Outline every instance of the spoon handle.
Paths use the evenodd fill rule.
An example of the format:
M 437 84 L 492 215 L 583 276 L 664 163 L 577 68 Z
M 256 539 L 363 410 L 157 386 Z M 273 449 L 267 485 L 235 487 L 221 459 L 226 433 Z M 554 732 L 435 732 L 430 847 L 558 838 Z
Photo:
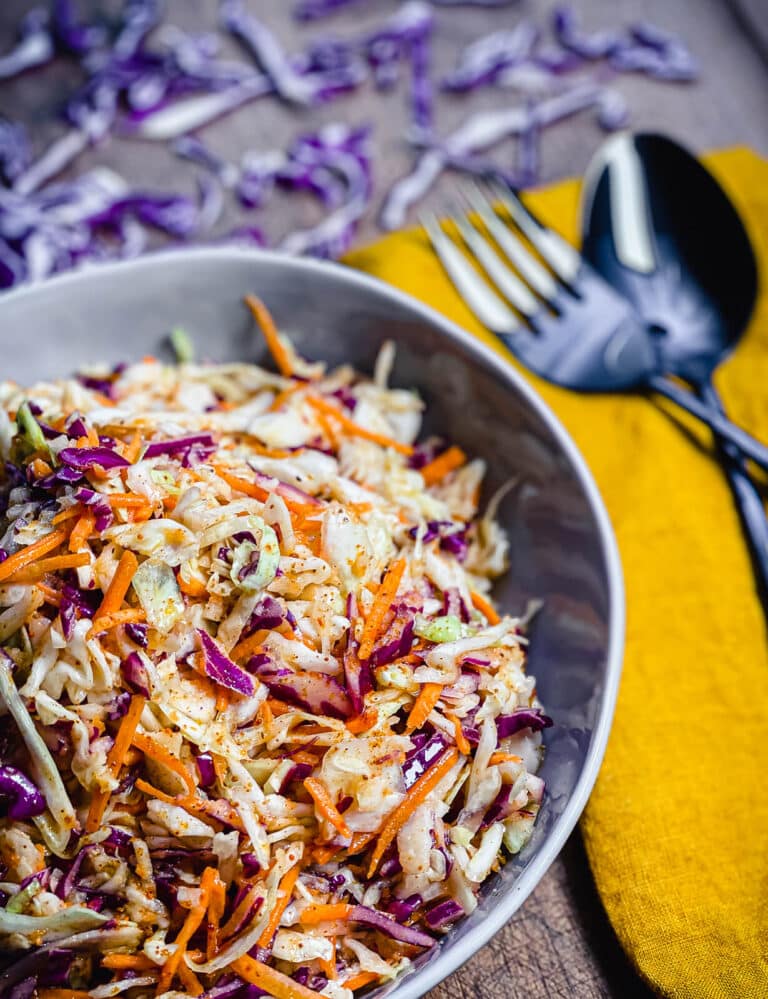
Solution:
M 670 379 L 660 375 L 652 375 L 646 383 L 652 390 L 664 396 L 708 425 L 722 440 L 733 444 L 742 455 L 753 460 L 762 467 L 768 469 L 768 448 L 729 420 L 721 410 L 705 403 L 688 390 L 682 388 Z
M 747 472 L 744 460 L 737 449 L 729 443 L 718 440 L 723 465 L 742 521 L 742 525 L 749 542 L 758 591 L 764 605 L 768 610 L 768 519 L 762 498 Z M 722 403 L 713 385 L 709 383 L 701 386 L 699 391 L 702 399 L 707 405 L 724 413 Z

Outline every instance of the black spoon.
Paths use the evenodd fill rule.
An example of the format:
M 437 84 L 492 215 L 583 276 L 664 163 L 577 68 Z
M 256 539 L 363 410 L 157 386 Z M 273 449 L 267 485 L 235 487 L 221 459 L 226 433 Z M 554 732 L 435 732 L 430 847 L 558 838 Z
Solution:
M 658 337 L 657 344 L 665 371 L 683 377 L 708 405 L 724 410 L 712 382 L 714 372 L 735 346 L 747 325 L 759 291 L 755 256 L 741 218 L 716 180 L 691 153 L 666 136 L 644 133 L 615 135 L 598 153 L 586 174 L 582 203 L 583 255 L 607 281 L 628 298 Z M 768 607 L 768 519 L 760 496 L 746 471 L 744 460 L 733 445 L 719 441 L 721 455 L 750 545 L 761 597 Z

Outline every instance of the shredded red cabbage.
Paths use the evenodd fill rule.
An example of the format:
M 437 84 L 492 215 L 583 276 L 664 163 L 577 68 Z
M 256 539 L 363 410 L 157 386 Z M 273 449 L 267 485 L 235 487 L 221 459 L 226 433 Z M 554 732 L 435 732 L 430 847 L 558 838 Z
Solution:
M 354 713 L 351 699 L 342 685 L 333 677 L 327 674 L 308 671 L 295 672 L 285 669 L 276 669 L 269 663 L 253 667 L 259 678 L 277 698 L 296 705 L 313 714 L 341 719 L 350 718 Z M 249 668 L 254 663 L 252 658 Z
M 432 929 L 441 929 L 464 915 L 464 911 L 460 904 L 451 898 L 437 903 L 426 911 L 425 920 L 428 926 Z
M 20 24 L 17 44 L 13 49 L 0 58 L 0 79 L 6 79 L 15 76 L 28 69 L 42 65 L 51 60 L 54 54 L 54 47 L 49 28 L 49 18 L 47 12 L 39 8 L 35 8 L 25 15 Z
M 349 916 L 353 921 L 367 925 L 379 931 L 400 942 L 420 947 L 432 947 L 435 941 L 431 936 L 411 926 L 405 926 L 381 912 L 362 905 L 354 905 Z
M 207 676 L 220 685 L 245 696 L 252 696 L 255 689 L 253 678 L 228 658 L 209 635 L 203 629 L 196 629 L 201 642 L 204 660 L 204 669 Z
M 131 652 L 121 663 L 121 672 L 124 680 L 131 691 L 138 693 L 148 698 L 150 697 L 150 687 L 148 673 L 139 653 Z
M 60 460 L 70 467 L 78 471 L 86 471 L 97 465 L 105 469 L 128 467 L 130 462 L 111 448 L 99 446 L 100 447 L 66 448 L 62 449 L 59 453 Z
M 3 763 L 0 767 L 0 807 L 4 807 L 7 817 L 14 820 L 21 820 L 31 818 L 42 814 L 46 808 L 46 803 L 42 794 L 26 774 L 14 767 Z M 1 799 L 8 799 L 8 805 Z
M 553 720 L 539 708 L 520 709 L 508 715 L 499 716 L 496 721 L 498 739 L 506 738 L 524 729 L 529 728 L 534 732 L 553 726 Z
M 409 753 L 403 766 L 403 773 L 406 789 L 410 788 L 428 769 L 435 764 L 449 744 L 446 738 L 436 730 L 431 737 Z

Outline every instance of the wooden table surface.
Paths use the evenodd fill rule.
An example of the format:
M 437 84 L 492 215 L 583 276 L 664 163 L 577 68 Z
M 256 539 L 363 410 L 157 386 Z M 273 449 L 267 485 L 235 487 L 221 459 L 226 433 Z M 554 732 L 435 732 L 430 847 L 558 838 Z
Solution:
M 430 999 L 505 999 L 509 997 L 587 999 L 598 996 L 637 997 L 650 995 L 633 972 L 616 941 L 598 898 L 577 831 L 527 902 L 501 933 L 457 973 L 430 993 Z M 740 143 L 750 144 L 768 156 L 768 70 L 725 0 L 641 0 L 581 0 L 576 4 L 588 27 L 614 25 L 642 17 L 683 35 L 702 65 L 702 79 L 694 85 L 672 87 L 637 77 L 621 79 L 619 86 L 629 99 L 634 127 L 670 131 L 698 149 Z M 318 110 L 297 113 L 270 99 L 256 102 L 203 131 L 206 142 L 223 156 L 236 161 L 245 149 L 285 148 L 295 135 L 334 120 L 374 124 L 376 189 L 381 192 L 410 166 L 412 154 L 403 138 L 405 119 L 403 90 L 380 97 L 369 88 Z M 27 123 L 39 150 L 60 131 L 55 112 L 79 76 L 72 64 L 59 63 L 0 86 L 0 113 Z M 113 167 L 138 187 L 193 191 L 195 170 L 179 162 L 165 146 L 114 139 L 80 158 L 77 171 L 99 163 Z M 552 4 L 522 0 L 505 10 L 439 9 L 434 61 L 438 76 L 452 65 L 460 48 L 472 39 L 530 15 L 544 23 Z M 589 112 L 553 128 L 543 139 L 542 181 L 581 172 L 602 137 Z M 320 217 L 309 199 L 281 196 L 278 203 L 263 213 L 246 213 L 229 204 L 220 226 L 222 231 L 249 220 L 263 227 L 273 242 L 294 226 Z M 291 21 L 289 0 L 250 0 L 250 8 L 265 19 L 290 49 L 305 45 L 312 30 Z M 327 22 L 323 33 L 357 36 L 397 6 L 389 0 L 369 0 Z M 508 93 L 490 90 L 468 99 L 441 100 L 437 116 L 437 130 L 444 134 L 474 108 L 507 106 L 514 98 Z M 216 14 L 215 0 L 167 0 L 168 21 L 194 30 L 212 30 Z M 0 52 L 8 48 L 20 13 L 32 5 L 24 0 L 2 0 L 0 7 Z M 439 212 L 456 181 L 446 176 L 425 201 Z M 359 242 L 374 239 L 378 232 L 373 210 L 360 229 Z M 508 142 L 495 153 L 499 163 L 513 163 L 514 147 Z

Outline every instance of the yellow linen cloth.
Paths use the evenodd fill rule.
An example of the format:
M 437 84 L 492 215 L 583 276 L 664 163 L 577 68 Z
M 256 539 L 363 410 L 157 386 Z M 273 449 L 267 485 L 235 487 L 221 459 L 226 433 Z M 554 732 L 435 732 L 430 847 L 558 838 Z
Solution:
M 582 829 L 597 888 L 618 937 L 640 974 L 662 994 L 689 999 L 768 997 L 768 662 L 765 615 L 757 598 L 747 549 L 726 480 L 715 458 L 709 432 L 665 404 L 637 395 L 584 395 L 557 388 L 523 371 L 572 434 L 597 480 L 617 536 L 625 572 L 627 613 L 626 656 L 615 719 L 602 770 L 582 821 Z M 346 261 L 423 300 L 515 361 L 475 320 L 451 285 L 420 230 L 399 233 L 349 255 Z M 730 416 L 763 439 L 768 439 L 768 296 L 765 292 L 737 351 L 716 378 Z M 748 225 L 764 272 L 768 254 L 768 163 L 744 148 L 714 153 L 706 161 L 730 193 Z M 530 203 L 545 222 L 576 242 L 578 183 L 569 181 L 530 195 Z

